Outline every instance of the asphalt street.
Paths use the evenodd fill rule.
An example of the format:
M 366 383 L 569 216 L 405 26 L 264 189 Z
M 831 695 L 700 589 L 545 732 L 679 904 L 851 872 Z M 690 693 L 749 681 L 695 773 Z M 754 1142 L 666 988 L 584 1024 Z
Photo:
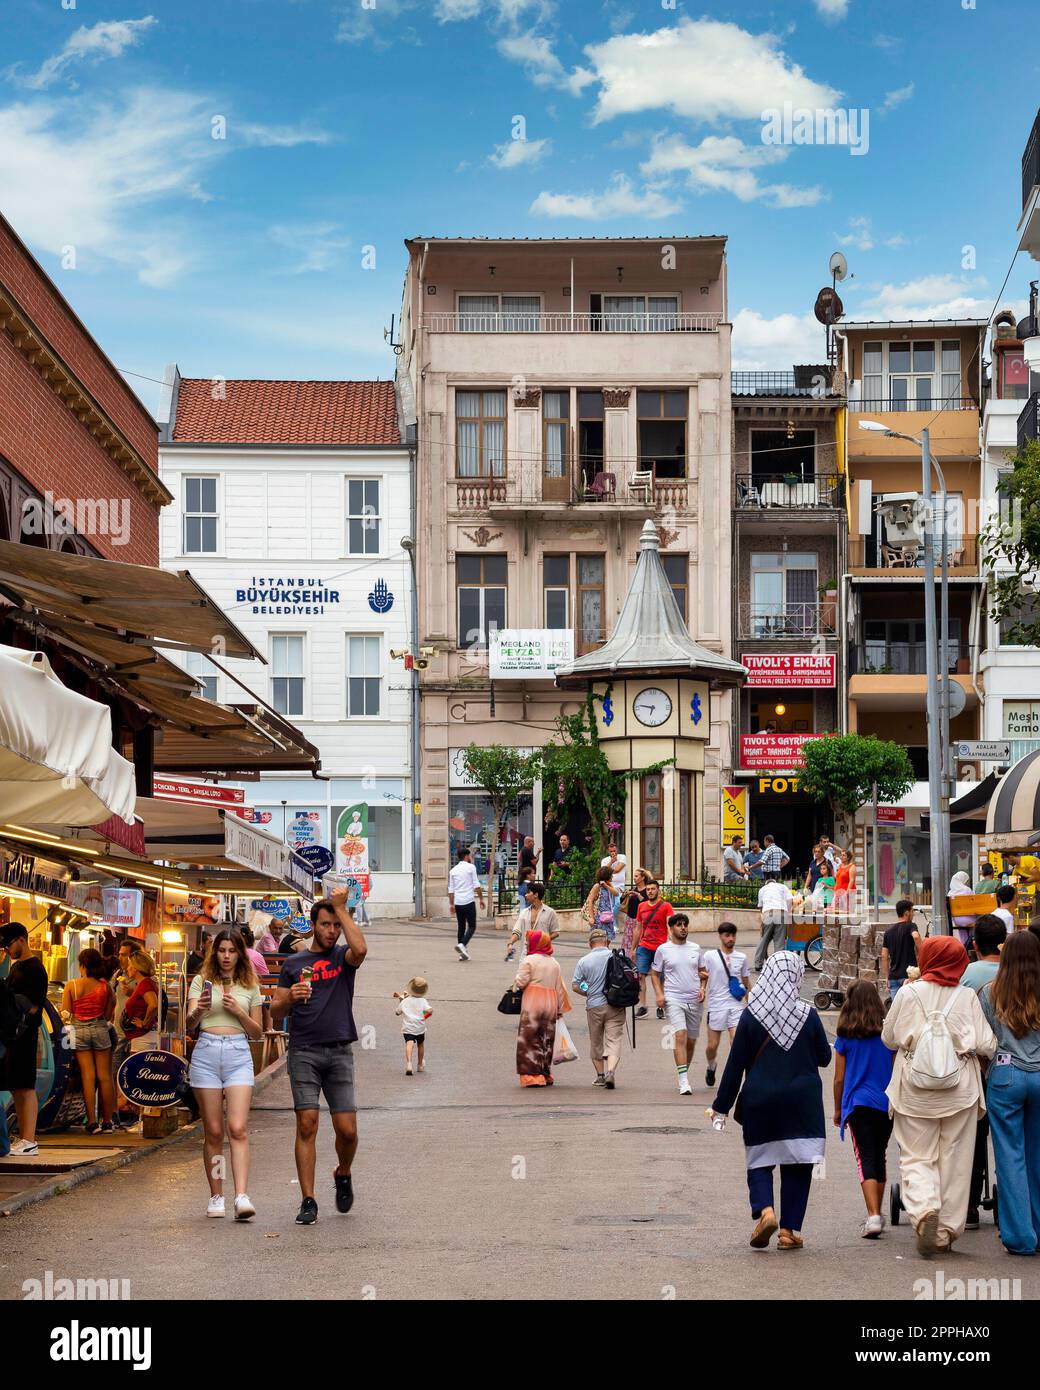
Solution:
M 616 1092 L 593 1089 L 582 1004 L 570 1016 L 581 1060 L 557 1067 L 555 1088 L 520 1090 L 514 1071 L 515 1020 L 496 1013 L 495 1004 L 512 977 L 501 935 L 477 934 L 469 964 L 457 960 L 448 929 L 396 923 L 373 927 L 357 993 L 360 1148 L 354 1170 L 357 1205 L 348 1217 L 334 1212 L 331 1172 L 335 1161 L 327 1115 L 319 1136 L 319 1224 L 307 1229 L 293 1225 L 300 1197 L 293 1164 L 293 1117 L 288 1083 L 283 1076 L 259 1095 L 251 1117 L 253 1223 L 207 1220 L 200 1139 L 192 1137 L 0 1222 L 0 1297 L 20 1298 L 25 1279 L 126 1278 L 132 1298 L 278 1299 L 467 1299 L 592 1298 L 913 1299 L 924 1294 L 923 1279 L 1018 1279 L 1022 1299 L 1040 1297 L 1040 1261 L 1007 1257 L 989 1218 L 942 1261 L 921 1260 L 905 1222 L 874 1243 L 860 1237 L 863 1210 L 851 1147 L 832 1131 L 824 1170 L 813 1188 L 801 1253 L 753 1252 L 739 1127 L 716 1133 L 703 1113 L 712 1093 L 703 1084 L 703 1040 L 692 1068 L 694 1096 L 679 1097 L 672 1058 L 653 1013 L 640 1023 L 635 1052 L 625 1052 Z M 428 1073 L 407 1078 L 392 993 L 416 973 L 427 975 L 434 1012 L 428 1031 Z M 575 939 L 556 948 L 567 982 L 583 946 Z

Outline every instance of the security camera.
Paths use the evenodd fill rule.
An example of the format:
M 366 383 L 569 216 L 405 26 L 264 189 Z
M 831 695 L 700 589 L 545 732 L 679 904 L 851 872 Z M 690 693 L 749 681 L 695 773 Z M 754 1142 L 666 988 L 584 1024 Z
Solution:
M 425 646 L 419 648 L 419 655 L 425 657 L 432 657 L 436 655 L 437 648 Z
M 405 658 L 409 654 L 407 649 L 390 649 L 390 654 L 391 658 L 396 660 Z

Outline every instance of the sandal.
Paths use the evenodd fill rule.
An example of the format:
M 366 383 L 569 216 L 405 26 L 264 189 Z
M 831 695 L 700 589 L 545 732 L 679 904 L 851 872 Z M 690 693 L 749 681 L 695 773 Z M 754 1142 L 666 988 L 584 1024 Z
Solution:
M 791 1231 L 785 1229 L 780 1232 L 777 1243 L 778 1250 L 801 1250 L 804 1246 L 804 1241 L 800 1236 Z
M 778 1224 L 773 1208 L 766 1208 L 761 1214 L 750 1239 L 750 1247 L 758 1249 L 767 1248 L 773 1235 L 778 1228 Z

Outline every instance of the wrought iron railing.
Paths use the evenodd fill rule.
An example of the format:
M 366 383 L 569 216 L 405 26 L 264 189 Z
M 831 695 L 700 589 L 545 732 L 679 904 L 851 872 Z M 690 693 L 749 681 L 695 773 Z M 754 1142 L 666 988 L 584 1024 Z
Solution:
M 888 642 L 880 641 L 857 644 L 851 648 L 849 674 L 868 674 L 923 675 L 927 673 L 927 648 L 924 643 L 908 642 Z M 948 642 L 946 672 L 966 674 L 970 673 L 974 648 L 961 644 L 957 639 Z
M 837 600 L 829 603 L 764 603 L 742 602 L 739 607 L 739 637 L 751 640 L 794 638 L 803 639 L 821 636 L 834 636 L 837 628 Z
M 1027 443 L 1037 440 L 1040 436 L 1040 393 L 1035 392 L 1028 399 L 1018 418 L 1017 427 L 1017 445 L 1019 450 L 1023 449 Z
M 786 473 L 781 470 L 775 473 L 741 473 L 735 477 L 735 505 L 742 509 L 790 508 L 800 510 L 805 509 L 838 508 L 843 504 L 842 479 L 836 473 L 804 474 L 798 472 Z
M 816 397 L 823 399 L 836 397 L 841 394 L 832 387 L 829 368 L 821 366 L 804 372 L 791 370 L 765 371 L 735 371 L 731 373 L 731 394 L 736 395 L 767 395 Z
M 718 910 L 756 908 L 761 880 L 731 883 L 713 879 L 695 881 L 687 880 L 660 883 L 661 897 L 677 908 L 700 908 Z M 590 882 L 557 875 L 546 884 L 546 903 L 557 911 L 574 911 L 583 906 L 593 886 Z M 497 911 L 508 912 L 517 909 L 516 885 L 514 881 L 498 883 Z
M 425 313 L 422 319 L 424 330 L 435 333 L 550 333 L 555 334 L 609 332 L 622 333 L 717 333 L 721 319 L 720 313 L 663 312 L 659 313 L 534 312 L 442 312 Z

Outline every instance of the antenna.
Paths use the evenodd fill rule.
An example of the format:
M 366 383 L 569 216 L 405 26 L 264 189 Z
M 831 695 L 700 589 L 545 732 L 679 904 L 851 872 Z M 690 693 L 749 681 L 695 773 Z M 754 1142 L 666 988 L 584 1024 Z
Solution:
M 831 256 L 829 262 L 829 268 L 836 283 L 842 281 L 848 276 L 848 264 L 845 255 L 839 251 L 835 251 Z
M 383 332 L 384 340 L 388 342 L 396 355 L 400 355 L 403 351 L 403 343 L 394 341 L 395 316 L 392 313 L 390 328 L 384 328 Z

